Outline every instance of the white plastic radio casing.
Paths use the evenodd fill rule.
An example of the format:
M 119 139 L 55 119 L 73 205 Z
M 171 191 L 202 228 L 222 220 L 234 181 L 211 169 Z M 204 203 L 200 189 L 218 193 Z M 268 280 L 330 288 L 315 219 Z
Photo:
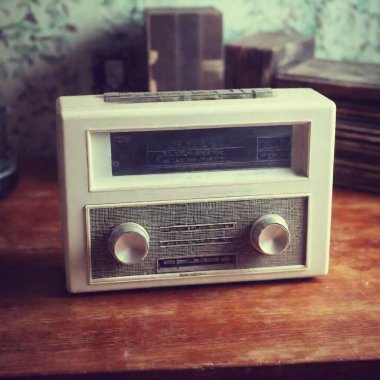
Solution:
M 328 270 L 331 212 L 335 124 L 335 103 L 311 89 L 273 89 L 270 96 L 247 99 L 192 100 L 129 103 L 122 100 L 107 102 L 103 95 L 59 97 L 57 103 L 58 149 L 62 220 L 62 235 L 66 274 L 67 287 L 70 292 L 85 292 L 166 286 L 308 277 L 326 274 Z M 305 261 L 304 265 L 276 266 L 266 266 L 258 268 L 169 272 L 105 278 L 93 278 L 91 274 L 91 242 L 89 220 L 89 210 L 99 207 L 109 208 L 122 206 L 165 205 L 198 202 L 226 202 L 236 200 L 307 197 Z M 203 171 L 112 176 L 110 132 L 131 132 L 185 130 L 197 130 L 229 127 L 266 126 L 292 125 L 291 158 L 290 167 Z M 135 224 L 139 220 L 124 220 Z

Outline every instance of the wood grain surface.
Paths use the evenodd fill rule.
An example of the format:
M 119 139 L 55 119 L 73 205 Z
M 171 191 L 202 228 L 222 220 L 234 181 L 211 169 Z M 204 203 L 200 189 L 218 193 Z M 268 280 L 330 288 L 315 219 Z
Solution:
M 330 272 L 328 276 L 305 280 L 216 285 L 114 292 L 85 295 L 71 295 L 66 292 L 59 234 L 60 227 L 58 189 L 54 162 L 24 162 L 19 186 L 9 198 L 0 202 L 0 377 L 48 376 L 55 379 L 77 378 L 96 379 L 135 379 L 296 379 L 300 378 L 315 379 L 380 379 L 380 196 L 336 189 L 334 195 Z

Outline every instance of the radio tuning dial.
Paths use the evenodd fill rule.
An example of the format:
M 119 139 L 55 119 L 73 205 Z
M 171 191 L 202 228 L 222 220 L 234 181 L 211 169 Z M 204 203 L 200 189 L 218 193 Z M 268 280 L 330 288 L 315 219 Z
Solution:
M 251 243 L 254 249 L 263 254 L 273 255 L 282 253 L 288 246 L 290 242 L 290 235 L 287 223 L 286 223 L 285 219 L 278 215 L 274 214 L 266 214 L 257 219 L 253 224 L 251 229 L 250 236 Z
M 147 256 L 149 248 L 149 234 L 141 225 L 132 222 L 129 222 L 118 225 L 111 233 L 108 240 L 109 250 L 116 260 L 122 264 L 127 265 L 136 264 L 142 261 Z

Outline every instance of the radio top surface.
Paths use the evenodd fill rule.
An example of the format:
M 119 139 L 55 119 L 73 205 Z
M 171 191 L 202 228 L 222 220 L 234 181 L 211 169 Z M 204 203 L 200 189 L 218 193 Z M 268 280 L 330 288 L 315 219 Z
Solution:
M 321 94 L 311 89 L 307 88 L 275 89 L 267 88 L 260 88 L 256 89 L 220 90 L 175 91 L 161 92 L 144 92 L 108 93 L 97 95 L 69 96 L 63 96 L 57 99 L 57 112 L 61 113 L 65 111 L 77 111 L 85 109 L 96 109 L 99 111 L 102 109 L 120 109 L 119 104 L 131 104 L 134 108 L 138 104 L 145 103 L 145 108 L 157 103 L 171 103 L 169 107 L 180 107 L 191 102 L 193 107 L 195 102 L 203 102 L 198 105 L 204 106 L 206 101 L 208 106 L 217 106 L 223 104 L 225 105 L 236 106 L 238 102 L 250 100 L 252 107 L 259 99 L 262 105 L 263 101 L 270 104 L 287 101 L 292 102 L 306 102 L 325 101 L 333 104 L 333 102 Z M 227 102 L 233 100 L 233 103 Z

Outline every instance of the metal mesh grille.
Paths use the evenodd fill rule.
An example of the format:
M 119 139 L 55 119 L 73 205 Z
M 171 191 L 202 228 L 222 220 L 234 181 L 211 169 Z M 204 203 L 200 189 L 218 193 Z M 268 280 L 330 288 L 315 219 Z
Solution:
M 171 204 L 113 207 L 102 207 L 96 206 L 89 208 L 90 249 L 92 278 L 94 279 L 153 274 L 157 274 L 157 260 L 164 258 L 174 258 L 184 256 L 194 256 L 226 254 L 237 254 L 236 269 L 242 269 L 277 266 L 300 265 L 305 265 L 306 256 L 307 196 L 298 198 L 266 199 Z M 143 262 L 133 265 L 122 265 L 115 260 L 108 250 L 108 236 L 117 225 L 126 222 L 134 222 L 143 226 L 148 232 L 150 236 L 150 249 L 147 257 Z M 249 240 L 249 231 L 253 221 L 263 215 L 269 213 L 278 214 L 285 218 L 289 226 L 291 241 L 285 252 L 279 255 L 269 256 L 256 253 L 252 250 Z M 198 241 L 218 237 L 227 237 L 227 243 L 198 245 L 192 244 L 181 246 L 164 246 L 163 241 L 184 240 L 196 239 Z M 198 229 L 191 231 L 184 231 L 179 228 L 161 228 L 163 227 L 206 224 L 229 223 L 228 228 L 216 229 Z

